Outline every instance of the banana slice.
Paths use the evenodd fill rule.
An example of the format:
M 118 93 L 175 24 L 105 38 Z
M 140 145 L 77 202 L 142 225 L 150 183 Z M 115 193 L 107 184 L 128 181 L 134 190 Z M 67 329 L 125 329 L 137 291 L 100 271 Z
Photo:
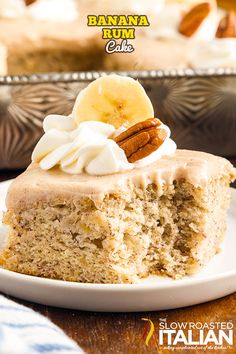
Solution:
M 114 74 L 108 76 L 102 77 L 92 82 L 83 90 L 79 94 L 77 98 L 73 109 L 72 116 L 78 124 L 84 121 L 99 121 L 110 124 L 118 128 L 123 125 L 128 127 L 146 119 L 155 117 L 152 104 L 141 84 L 132 78 L 120 76 Z

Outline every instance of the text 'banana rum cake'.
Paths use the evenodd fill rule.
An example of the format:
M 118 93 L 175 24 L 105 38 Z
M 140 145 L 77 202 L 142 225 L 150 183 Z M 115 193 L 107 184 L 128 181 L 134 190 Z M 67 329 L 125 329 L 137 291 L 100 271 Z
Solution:
M 4 223 L 10 226 L 6 244 L 0 255 L 0 263 L 4 268 L 17 272 L 36 276 L 80 282 L 109 283 L 133 283 L 152 274 L 172 277 L 176 279 L 200 270 L 218 252 L 226 230 L 226 214 L 230 198 L 229 184 L 236 178 L 235 170 L 228 160 L 207 153 L 183 150 L 176 150 L 176 145 L 170 137 L 170 129 L 154 116 L 152 104 L 139 82 L 131 78 L 114 75 L 99 78 L 78 94 L 72 114 L 68 117 L 56 115 L 47 116 L 44 121 L 44 134 L 36 146 L 32 155 L 32 165 L 11 184 L 7 197 L 7 211 L 4 217 Z

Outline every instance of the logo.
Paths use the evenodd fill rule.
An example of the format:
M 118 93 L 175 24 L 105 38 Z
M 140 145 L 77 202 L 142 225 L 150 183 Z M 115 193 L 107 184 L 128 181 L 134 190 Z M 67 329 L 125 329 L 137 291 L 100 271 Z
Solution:
M 144 27 L 151 26 L 146 15 L 97 15 L 87 15 L 87 26 L 94 27 L 101 27 L 102 34 L 102 38 L 107 41 L 105 46 L 105 50 L 108 54 L 117 53 L 132 53 L 135 49 L 133 45 L 129 40 L 135 39 L 135 31 L 136 27 Z
M 172 322 L 168 324 L 166 319 L 160 319 L 156 327 L 153 321 L 147 318 L 142 318 L 142 320 L 146 322 L 143 334 L 143 338 L 147 347 L 150 345 L 151 340 L 155 340 L 163 349 L 174 350 L 178 349 L 181 350 L 189 350 L 196 349 L 204 351 L 215 350 L 226 350 L 233 346 L 233 336 L 234 326 L 232 322 L 212 322 L 208 323 L 196 322 Z

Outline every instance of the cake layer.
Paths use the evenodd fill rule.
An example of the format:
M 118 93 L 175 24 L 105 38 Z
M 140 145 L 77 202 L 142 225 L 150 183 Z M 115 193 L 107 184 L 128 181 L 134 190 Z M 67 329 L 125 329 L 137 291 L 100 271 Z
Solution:
M 61 23 L 60 22 L 38 21 L 23 17 L 13 20 L 5 19 L 1 19 L 0 24 L 0 41 L 7 49 L 8 54 L 7 58 L 8 74 L 25 74 L 43 72 L 90 70 L 97 70 L 101 68 L 104 51 L 104 44 L 101 39 L 99 34 L 99 30 L 93 28 L 91 29 L 77 21 Z
M 43 201 L 48 202 L 51 200 L 64 200 L 73 199 L 81 197 L 87 197 L 96 202 L 101 200 L 110 193 L 125 192 L 134 187 L 144 189 L 150 184 L 156 184 L 159 197 L 163 192 L 163 187 L 174 184 L 173 182 L 183 179 L 196 187 L 203 187 L 214 178 L 221 178 L 225 176 L 232 179 L 236 175 L 232 166 L 227 160 L 207 153 L 184 150 L 177 150 L 174 155 L 164 157 L 152 164 L 142 168 L 111 175 L 99 176 L 92 176 L 87 174 L 73 175 L 67 174 L 57 169 L 58 168 L 47 171 L 43 171 L 37 164 L 32 164 L 25 173 L 16 178 L 9 190 L 6 203 L 8 209 L 23 209 L 28 208 L 38 202 Z

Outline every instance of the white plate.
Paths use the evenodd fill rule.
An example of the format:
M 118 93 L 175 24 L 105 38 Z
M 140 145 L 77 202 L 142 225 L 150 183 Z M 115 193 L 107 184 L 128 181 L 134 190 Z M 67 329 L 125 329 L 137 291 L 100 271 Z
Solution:
M 98 311 L 127 312 L 138 311 L 148 311 L 168 309 L 182 307 L 196 304 L 212 300 L 227 295 L 236 291 L 236 259 L 235 255 L 236 245 L 236 190 L 232 190 L 232 201 L 228 217 L 228 230 L 225 241 L 222 247 L 222 252 L 214 257 L 210 264 L 197 275 L 178 280 L 156 277 L 149 278 L 138 284 L 90 284 L 67 282 L 24 275 L 0 269 L 0 291 L 22 299 L 48 305 L 76 309 Z M 0 210 L 5 208 L 4 201 L 9 182 L 0 183 Z

